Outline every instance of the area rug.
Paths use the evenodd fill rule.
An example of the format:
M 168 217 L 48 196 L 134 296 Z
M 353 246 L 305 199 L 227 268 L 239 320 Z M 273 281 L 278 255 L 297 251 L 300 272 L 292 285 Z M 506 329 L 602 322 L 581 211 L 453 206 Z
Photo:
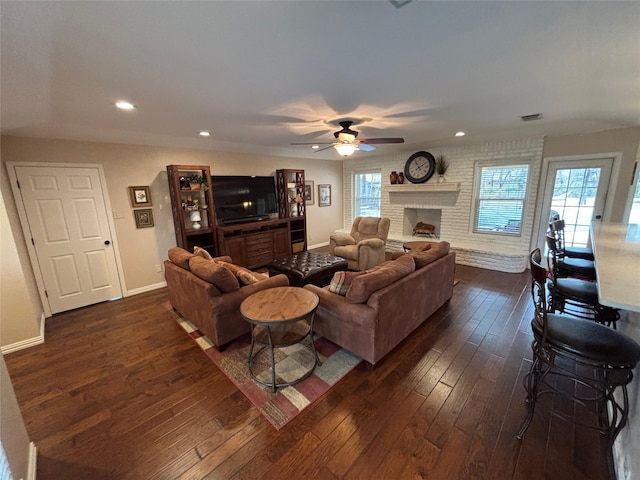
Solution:
M 302 411 L 323 395 L 361 362 L 360 358 L 322 337 L 316 336 L 314 340 L 315 348 L 322 363 L 310 376 L 295 385 L 278 389 L 276 393 L 272 393 L 271 389 L 255 382 L 248 370 L 247 359 L 250 346 L 250 335 L 248 334 L 231 343 L 222 353 L 216 350 L 209 339 L 190 322 L 178 316 L 177 320 L 182 327 L 217 366 L 256 407 L 278 431 Z M 295 376 L 307 370 L 313 361 L 313 356 L 308 349 L 300 345 L 295 345 L 276 349 L 276 370 L 281 377 L 285 379 L 289 376 Z M 257 356 L 254 365 L 254 371 L 259 378 L 270 381 L 271 370 L 270 355 L 264 352 Z

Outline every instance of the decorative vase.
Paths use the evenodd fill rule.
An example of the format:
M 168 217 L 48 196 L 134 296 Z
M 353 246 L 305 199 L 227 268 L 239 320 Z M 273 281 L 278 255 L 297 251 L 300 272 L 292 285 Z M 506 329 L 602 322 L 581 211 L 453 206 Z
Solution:
M 446 182 L 446 178 L 444 174 L 440 174 L 438 178 L 437 183 L 442 183 Z
M 389 178 L 390 178 L 390 183 L 392 184 L 396 184 L 398 181 L 398 175 L 396 171 L 392 171 Z
M 403 172 L 399 172 L 397 176 L 397 183 L 399 184 L 403 184 L 404 182 L 404 176 Z

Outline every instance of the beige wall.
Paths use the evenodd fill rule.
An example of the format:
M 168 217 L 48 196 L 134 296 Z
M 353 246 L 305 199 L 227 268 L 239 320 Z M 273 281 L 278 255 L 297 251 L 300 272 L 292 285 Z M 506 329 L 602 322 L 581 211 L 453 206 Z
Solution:
M 0 280 L 0 347 L 15 344 L 39 337 L 42 309 L 36 291 L 31 296 L 27 283 L 27 278 L 33 279 L 28 262 L 25 270 L 20 261 L 18 250 L 11 229 L 4 198 L 0 194 L 0 268 L 2 273 Z M 19 240 L 24 241 L 21 234 Z M 25 271 L 30 274 L 25 276 Z M 3 177 L 3 183 L 7 180 Z M 26 249 L 23 250 L 26 256 Z
M 44 162 L 97 164 L 102 165 L 115 224 L 115 234 L 123 267 L 126 292 L 142 291 L 164 283 L 164 274 L 156 272 L 156 266 L 164 261 L 168 249 L 176 245 L 167 180 L 166 165 L 172 164 L 195 165 L 209 165 L 213 174 L 232 175 L 273 175 L 277 168 L 304 168 L 306 179 L 315 181 L 316 189 L 319 183 L 328 183 L 333 185 L 333 201 L 330 207 L 309 206 L 307 216 L 309 245 L 328 243 L 329 233 L 342 226 L 342 161 L 322 161 L 290 158 L 129 145 L 25 138 L 4 135 L 1 139 L 2 162 Z M 136 229 L 127 187 L 135 185 L 150 185 L 155 228 Z M 14 201 L 7 180 L 3 179 L 1 186 L 9 218 L 10 227 L 23 242 Z M 29 265 L 24 246 L 19 251 L 22 261 Z M 27 271 L 25 275 L 28 288 L 36 289 Z M 4 281 L 5 271 L 1 274 Z
M 584 155 L 604 153 L 622 153 L 622 158 L 618 179 L 613 198 L 608 197 L 608 201 L 613 201 L 610 221 L 617 222 L 622 221 L 629 192 L 631 185 L 634 165 L 640 141 L 640 127 L 617 129 L 592 134 L 582 135 L 550 136 L 545 139 L 543 154 L 544 158 L 553 157 Z

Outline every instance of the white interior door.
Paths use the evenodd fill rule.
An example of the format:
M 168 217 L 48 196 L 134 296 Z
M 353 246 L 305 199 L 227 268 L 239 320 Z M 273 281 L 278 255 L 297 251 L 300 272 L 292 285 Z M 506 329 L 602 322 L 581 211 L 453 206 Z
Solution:
M 548 228 L 550 218 L 554 215 L 565 220 L 565 240 L 567 246 L 587 246 L 589 242 L 589 228 L 593 220 L 601 220 L 605 207 L 606 200 L 613 164 L 613 158 L 602 158 L 604 159 L 552 161 L 549 163 L 541 212 L 540 227 L 538 234 L 538 245 L 545 245 L 544 236 Z
M 115 256 L 99 174 L 97 168 L 77 167 L 44 167 L 16 166 L 15 169 L 39 266 L 52 313 L 58 313 L 122 296 L 122 288 L 119 280 Z

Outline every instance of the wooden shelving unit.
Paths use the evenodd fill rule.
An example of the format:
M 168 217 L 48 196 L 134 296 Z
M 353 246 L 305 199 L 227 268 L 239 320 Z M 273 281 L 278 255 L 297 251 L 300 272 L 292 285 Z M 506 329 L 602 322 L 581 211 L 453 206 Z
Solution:
M 280 218 L 285 218 L 289 219 L 289 240 L 292 254 L 307 250 L 306 222 L 306 209 L 304 189 L 305 181 L 304 170 L 286 169 L 281 169 L 276 171 L 276 186 L 278 198 L 279 214 Z
M 212 256 L 217 254 L 215 231 L 215 220 L 210 170 L 209 166 L 177 165 L 167 165 L 167 170 L 173 217 L 177 245 L 191 252 L 196 245 L 206 249 Z M 199 213 L 201 220 L 197 222 L 191 219 L 194 213 Z M 195 183 L 191 181 L 196 176 L 203 179 L 203 183 Z M 201 228 L 193 228 L 199 224 Z

